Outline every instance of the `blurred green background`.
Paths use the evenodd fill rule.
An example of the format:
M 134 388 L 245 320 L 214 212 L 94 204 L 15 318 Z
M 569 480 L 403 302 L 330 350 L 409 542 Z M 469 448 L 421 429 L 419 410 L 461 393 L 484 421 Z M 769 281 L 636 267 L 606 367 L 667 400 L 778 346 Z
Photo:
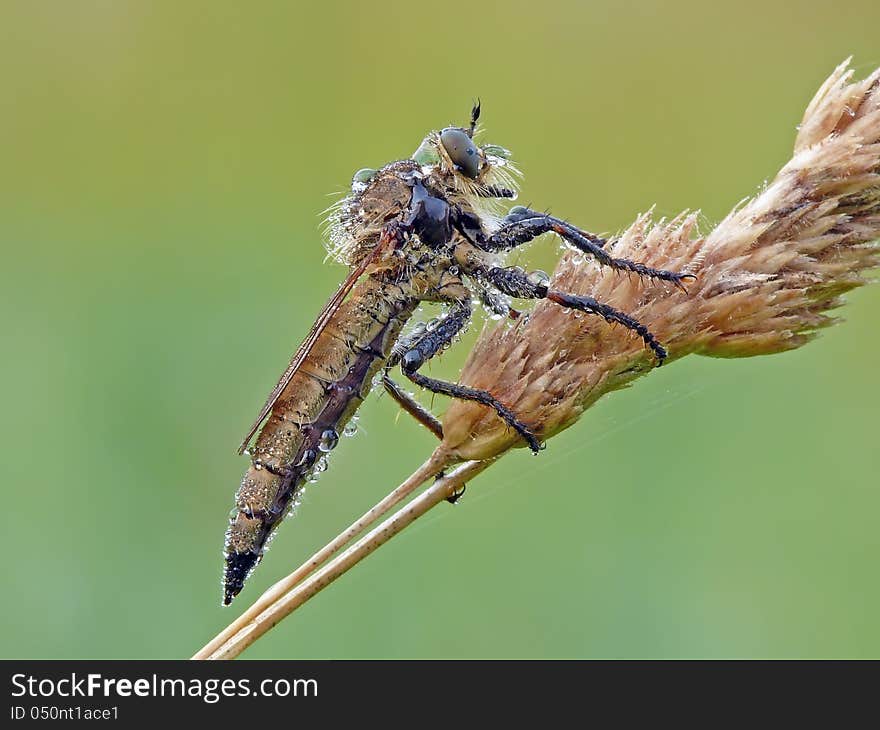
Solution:
M 220 608 L 221 546 L 228 508 L 246 463 L 234 450 L 271 385 L 344 271 L 323 261 L 318 215 L 358 169 L 409 155 L 428 129 L 465 121 L 473 97 L 482 97 L 487 140 L 510 146 L 526 175 L 522 200 L 599 231 L 615 231 L 654 203 L 662 216 L 699 206 L 706 229 L 786 162 L 803 108 L 835 65 L 852 53 L 860 76 L 880 65 L 880 4 L 855 0 L 833 7 L 824 2 L 360 3 L 106 2 L 4 2 L 0 11 L 0 202 L 2 357 L 3 602 L 0 653 L 3 657 L 181 657 L 190 655 L 266 588 L 400 481 L 429 453 L 431 438 L 383 398 L 366 403 L 358 437 L 345 441 L 232 610 Z M 850 294 L 843 323 L 800 352 L 747 361 L 684 360 L 603 401 L 537 458 L 519 450 L 474 482 L 458 508 L 442 506 L 258 642 L 246 657 L 860 657 L 880 655 L 878 394 L 880 294 L 871 288 Z M 525 258 L 532 265 L 552 269 L 557 245 L 539 240 Z M 454 376 L 474 333 L 431 371 Z

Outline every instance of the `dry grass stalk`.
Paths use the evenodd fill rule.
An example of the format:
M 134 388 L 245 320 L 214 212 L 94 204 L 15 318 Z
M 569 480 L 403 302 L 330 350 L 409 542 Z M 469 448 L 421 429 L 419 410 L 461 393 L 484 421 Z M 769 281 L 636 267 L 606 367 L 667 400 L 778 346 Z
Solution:
M 696 237 L 696 214 L 683 213 L 669 222 L 653 222 L 650 213 L 641 215 L 613 244 L 614 253 L 659 268 L 689 271 L 698 275 L 686 294 L 672 287 L 619 276 L 567 253 L 555 271 L 556 289 L 593 296 L 645 321 L 669 350 L 671 360 L 693 353 L 718 357 L 739 357 L 773 353 L 799 347 L 835 319 L 827 313 L 841 304 L 840 294 L 865 283 L 864 273 L 880 264 L 880 184 L 880 68 L 863 81 L 852 82 L 848 61 L 838 67 L 809 104 L 796 140 L 793 158 L 758 196 L 735 209 L 706 237 Z M 638 338 L 595 317 L 580 316 L 544 301 L 526 319 L 485 330 L 462 371 L 461 383 L 489 390 L 546 440 L 573 424 L 595 400 L 653 370 L 653 360 Z M 431 466 L 467 461 L 318 570 L 318 566 L 427 479 L 425 466 L 287 578 L 272 588 L 249 610 L 194 658 L 233 658 L 272 626 L 492 463 L 500 454 L 523 443 L 492 412 L 467 401 L 453 401 L 444 418 L 444 440 L 429 460 Z

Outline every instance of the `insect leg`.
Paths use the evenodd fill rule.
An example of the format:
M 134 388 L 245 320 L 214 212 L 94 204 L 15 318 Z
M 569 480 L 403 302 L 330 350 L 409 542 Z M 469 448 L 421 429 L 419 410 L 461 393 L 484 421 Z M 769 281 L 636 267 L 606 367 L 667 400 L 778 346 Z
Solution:
M 459 500 L 463 497 L 466 491 L 467 485 L 465 484 L 458 490 L 445 499 L 448 503 L 453 505 L 457 504 Z
M 523 244 L 547 232 L 554 232 L 576 248 L 594 257 L 602 264 L 614 269 L 635 273 L 641 276 L 670 282 L 683 288 L 681 282 L 688 278 L 695 278 L 692 274 L 688 274 L 657 269 L 623 258 L 616 258 L 603 248 L 608 240 L 588 233 L 561 219 L 525 208 L 517 205 L 510 213 L 496 232 L 475 242 L 477 246 L 488 251 L 506 251 Z
M 610 323 L 620 324 L 638 334 L 644 342 L 655 354 L 658 366 L 662 365 L 667 356 L 667 352 L 647 327 L 636 319 L 610 306 L 599 302 L 591 297 L 574 295 L 556 291 L 547 292 L 546 298 L 564 307 L 575 309 L 591 314 L 597 314 Z
M 540 442 L 528 427 L 517 419 L 514 413 L 488 392 L 458 384 L 443 381 L 423 375 L 417 371 L 428 360 L 450 344 L 470 319 L 471 312 L 469 304 L 464 301 L 458 301 L 447 316 L 434 330 L 425 333 L 404 352 L 395 358 L 395 362 L 399 359 L 401 369 L 405 376 L 418 385 L 432 392 L 453 397 L 477 402 L 493 409 L 500 418 L 518 433 L 536 454 L 541 448 Z
M 382 380 L 383 386 L 388 394 L 395 400 L 402 409 L 422 425 L 442 440 L 443 436 L 442 425 L 438 419 L 398 385 L 389 375 L 390 369 L 399 363 L 403 355 L 429 330 L 433 330 L 444 321 L 440 318 L 434 318 L 430 323 L 419 325 L 415 331 L 400 339 L 393 349 L 384 369 Z
M 575 295 L 550 289 L 544 281 L 528 274 L 522 269 L 518 267 L 503 268 L 499 267 L 489 267 L 473 272 L 478 276 L 489 282 L 501 291 L 511 296 L 520 298 L 547 299 L 561 306 L 600 316 L 608 322 L 620 324 L 638 334 L 649 348 L 653 351 L 658 361 L 658 366 L 662 365 L 667 356 L 667 352 L 647 327 L 636 319 L 608 305 L 599 302 L 592 297 Z
M 413 398 L 391 379 L 386 370 L 383 374 L 382 382 L 385 389 L 401 408 L 435 435 L 439 439 L 443 439 L 442 423 L 431 413 Z

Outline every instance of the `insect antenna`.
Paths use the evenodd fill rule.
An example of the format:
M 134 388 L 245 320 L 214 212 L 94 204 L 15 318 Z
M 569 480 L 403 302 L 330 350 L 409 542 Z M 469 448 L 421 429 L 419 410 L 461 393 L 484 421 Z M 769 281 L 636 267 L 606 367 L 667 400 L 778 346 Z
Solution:
M 477 123 L 479 119 L 481 111 L 481 100 L 478 98 L 471 111 L 471 118 L 468 130 L 468 136 L 473 138 Z

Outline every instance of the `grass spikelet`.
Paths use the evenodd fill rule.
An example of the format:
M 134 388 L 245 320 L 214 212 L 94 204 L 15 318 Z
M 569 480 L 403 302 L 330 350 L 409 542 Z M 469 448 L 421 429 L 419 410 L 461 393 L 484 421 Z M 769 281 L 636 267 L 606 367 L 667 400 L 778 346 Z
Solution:
M 718 357 L 741 357 L 775 353 L 804 345 L 822 328 L 836 321 L 828 312 L 841 304 L 840 294 L 867 282 L 864 273 L 880 262 L 876 241 L 880 236 L 880 69 L 863 81 L 852 82 L 848 61 L 838 67 L 809 104 L 796 139 L 793 157 L 759 195 L 736 208 L 704 238 L 696 235 L 697 213 L 683 213 L 669 222 L 654 222 L 650 213 L 643 214 L 613 242 L 613 255 L 641 261 L 655 268 L 689 271 L 697 276 L 685 293 L 670 285 L 630 278 L 578 261 L 574 253 L 563 256 L 553 276 L 555 289 L 588 295 L 631 314 L 647 324 L 669 351 L 670 361 L 692 353 Z M 540 302 L 529 317 L 511 326 L 499 325 L 483 332 L 462 371 L 461 383 L 489 390 L 546 440 L 572 424 L 598 398 L 653 370 L 652 358 L 637 337 L 596 317 L 577 317 L 550 302 Z M 458 459 L 488 459 L 523 443 L 500 420 L 481 406 L 465 401 L 452 401 L 444 419 L 444 449 Z

